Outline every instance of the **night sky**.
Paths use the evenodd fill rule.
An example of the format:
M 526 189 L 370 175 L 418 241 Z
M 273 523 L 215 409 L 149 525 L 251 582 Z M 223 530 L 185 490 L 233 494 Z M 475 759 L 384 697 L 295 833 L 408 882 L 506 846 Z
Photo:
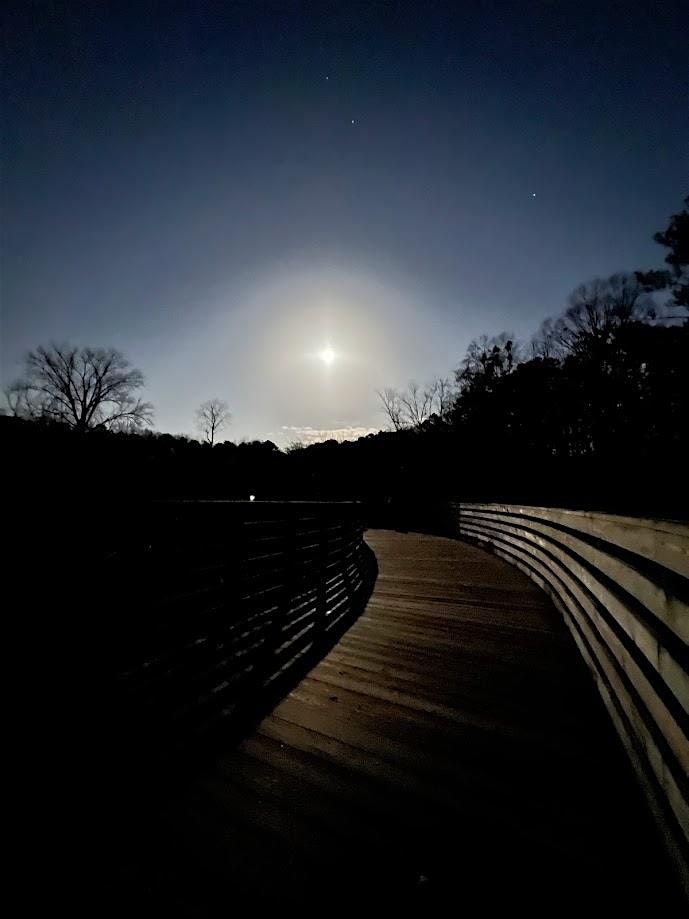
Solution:
M 308 3 L 289 2 L 31 3 L 24 0 L 5 17 L 2 291 L 2 382 L 17 377 L 25 350 L 51 341 L 118 346 L 145 372 L 158 430 L 191 433 L 198 402 L 216 396 L 227 399 L 235 417 L 229 437 L 270 438 L 281 444 L 325 431 L 359 431 L 382 425 L 375 389 L 447 373 L 457 366 L 471 337 L 508 330 L 527 338 L 546 315 L 558 313 L 576 283 L 616 271 L 660 266 L 664 252 L 651 240 L 687 195 L 687 18 L 683 3 L 644 2 Z M 316 356 L 328 344 L 336 355 L 330 367 Z

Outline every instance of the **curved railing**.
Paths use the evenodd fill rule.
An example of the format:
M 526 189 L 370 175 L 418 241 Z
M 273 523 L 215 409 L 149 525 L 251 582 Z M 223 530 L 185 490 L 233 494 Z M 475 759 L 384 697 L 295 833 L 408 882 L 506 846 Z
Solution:
M 364 542 L 359 506 L 349 503 L 179 501 L 156 504 L 115 538 L 99 582 L 122 587 L 109 602 L 109 649 L 118 736 L 160 752 L 205 735 L 220 719 L 226 728 L 262 713 L 333 643 L 366 603 L 374 577 L 374 558 Z
M 527 573 L 554 598 L 596 680 L 597 686 L 639 778 L 670 853 L 689 895 L 689 526 L 680 523 L 547 508 L 494 504 L 454 504 L 455 521 L 461 536 L 486 546 Z

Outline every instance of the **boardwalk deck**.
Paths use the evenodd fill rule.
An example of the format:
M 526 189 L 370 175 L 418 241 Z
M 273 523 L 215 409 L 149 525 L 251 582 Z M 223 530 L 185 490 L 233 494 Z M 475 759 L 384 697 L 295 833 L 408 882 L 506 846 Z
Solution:
M 135 834 L 122 883 L 154 914 L 227 915 L 241 902 L 335 910 L 346 906 L 468 911 L 506 905 L 557 914 L 583 906 L 660 912 L 677 906 L 675 888 L 629 770 L 576 648 L 550 601 L 520 572 L 480 549 L 448 539 L 375 530 L 366 536 L 379 561 L 379 578 L 367 608 L 332 651 L 239 746 L 222 754 Z

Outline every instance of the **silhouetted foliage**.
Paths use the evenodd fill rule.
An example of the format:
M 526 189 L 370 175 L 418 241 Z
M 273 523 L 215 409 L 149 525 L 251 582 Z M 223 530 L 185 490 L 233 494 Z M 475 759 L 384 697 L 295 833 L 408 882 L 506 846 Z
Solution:
M 675 305 L 689 311 L 689 195 L 684 200 L 685 208 L 670 218 L 670 222 L 666 230 L 657 232 L 654 236 L 655 241 L 670 250 L 665 257 L 665 262 L 670 266 L 670 270 L 654 270 L 636 273 L 637 278 L 648 291 L 669 289 Z
M 97 400 L 100 369 L 86 399 L 75 398 L 71 384 L 56 402 L 33 381 L 38 400 L 19 387 L 10 394 L 11 417 L 2 418 L 12 483 L 22 483 L 18 496 L 58 481 L 65 494 L 103 494 L 106 482 L 108 500 L 136 503 L 151 498 L 357 499 L 367 502 L 372 522 L 408 522 L 422 509 L 450 498 L 574 506 L 685 516 L 684 481 L 689 454 L 689 322 L 680 316 L 659 312 L 649 283 L 638 274 L 619 274 L 581 284 L 571 295 L 563 314 L 545 321 L 527 347 L 509 333 L 473 340 L 456 372 L 453 386 L 441 378 L 424 387 L 411 383 L 406 390 L 385 389 L 379 395 L 392 429 L 351 441 L 292 444 L 283 451 L 271 442 L 217 443 L 217 435 L 228 406 L 214 399 L 211 427 L 203 429 L 205 442 L 145 430 L 117 431 L 119 414 Z M 685 218 L 676 214 L 660 241 L 671 249 L 673 268 L 686 269 Z M 111 352 L 59 350 L 58 357 L 70 371 L 92 361 L 100 368 Z M 113 371 L 128 395 L 143 382 L 140 373 L 114 361 Z M 52 351 L 37 350 L 37 363 L 56 360 Z
M 658 322 L 651 300 L 637 279 L 625 274 L 579 286 L 562 316 L 544 324 L 532 344 L 530 360 L 515 360 L 515 347 L 509 337 L 472 343 L 457 375 L 460 388 L 453 415 L 454 432 L 464 443 L 474 491 L 492 499 L 499 493 L 538 503 L 592 503 L 627 507 L 661 505 L 674 514 L 681 512 L 677 483 L 664 489 L 664 470 L 681 468 L 689 458 L 689 441 L 684 418 L 689 417 L 689 326 L 675 322 Z

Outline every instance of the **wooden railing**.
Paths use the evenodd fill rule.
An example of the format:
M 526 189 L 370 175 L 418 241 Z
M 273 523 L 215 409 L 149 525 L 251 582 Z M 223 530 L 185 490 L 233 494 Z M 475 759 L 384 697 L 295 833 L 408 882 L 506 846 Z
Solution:
M 101 583 L 121 586 L 110 605 L 110 657 L 118 735 L 150 749 L 168 751 L 206 734 L 221 721 L 232 729 L 257 716 L 314 662 L 363 608 L 375 577 L 373 556 L 363 542 L 359 507 L 355 504 L 197 501 L 159 503 L 118 536 L 106 561 Z
M 492 504 L 459 504 L 454 506 L 459 535 L 485 546 L 523 570 L 553 597 L 596 681 L 599 690 L 643 788 L 674 863 L 689 896 L 689 526 L 680 523 L 535 507 Z

